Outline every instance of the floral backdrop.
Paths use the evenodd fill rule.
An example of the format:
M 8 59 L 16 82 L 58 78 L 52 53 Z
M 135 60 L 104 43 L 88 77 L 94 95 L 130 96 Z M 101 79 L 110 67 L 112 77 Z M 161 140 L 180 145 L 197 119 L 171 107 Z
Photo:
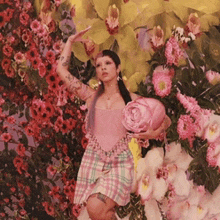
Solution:
M 220 76 L 220 0 L 205 1 L 177 0 L 31 0 L 0 0 L 0 52 L 1 57 L 0 72 L 0 219 L 77 219 L 80 213 L 80 207 L 73 203 L 73 199 L 77 174 L 81 159 L 87 144 L 84 121 L 87 110 L 83 102 L 73 95 L 69 94 L 56 72 L 57 61 L 68 36 L 89 26 L 92 28 L 84 35 L 89 41 L 85 44 L 77 42 L 73 46 L 70 69 L 71 73 L 94 88 L 97 86 L 93 64 L 95 55 L 102 49 L 111 49 L 117 52 L 121 58 L 123 79 L 130 91 L 144 96 L 158 99 L 165 105 L 167 114 L 173 121 L 166 135 L 154 140 L 150 140 L 148 149 L 139 144 L 134 138 L 129 145 L 134 157 L 135 167 L 135 179 L 130 203 L 117 209 L 118 216 L 123 219 L 194 219 L 220 219 Z

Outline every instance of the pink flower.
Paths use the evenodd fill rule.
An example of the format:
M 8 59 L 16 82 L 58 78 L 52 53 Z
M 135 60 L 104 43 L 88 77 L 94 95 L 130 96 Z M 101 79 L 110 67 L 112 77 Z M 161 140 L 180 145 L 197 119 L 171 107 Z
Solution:
M 164 43 L 164 33 L 160 26 L 155 27 L 157 26 L 155 26 L 153 29 L 153 34 L 151 40 L 151 41 L 153 45 L 153 47 L 157 48 L 163 45 Z
M 122 115 L 123 113 L 122 123 L 127 130 L 131 131 L 136 133 L 146 131 L 147 131 L 150 125 L 154 130 L 158 128 L 162 123 L 165 117 L 165 108 L 161 102 L 156 99 L 150 98 L 141 98 L 143 97 L 139 98 L 134 101 L 128 103 L 124 109 Z
M 154 88 L 156 95 L 157 95 L 163 98 L 164 97 L 169 95 L 171 91 L 172 83 L 171 77 L 165 72 L 160 72 L 162 73 L 156 72 L 154 72 L 153 75 L 152 82 L 154 86 Z
M 19 18 L 21 23 L 26 26 L 28 25 L 30 17 L 27 13 L 23 11 L 22 13 L 21 11 Z
M 4 142 L 8 142 L 12 139 L 12 135 L 9 133 L 3 133 L 1 136 L 1 137 Z
M 217 145 L 213 143 L 211 145 L 210 143 L 207 149 L 207 152 L 206 159 L 209 165 L 213 167 L 219 166 L 220 168 L 220 145 Z
M 152 197 L 153 189 L 153 185 L 150 179 L 150 176 L 146 175 L 148 174 L 143 174 L 140 181 L 139 181 L 138 185 L 137 194 L 141 195 L 141 201 L 143 202 L 147 201 Z
M 209 124 L 208 125 L 205 129 L 204 135 L 204 139 L 207 139 L 209 143 L 213 143 L 217 141 L 218 140 L 220 140 L 220 123 L 218 121 L 214 121 Z
M 39 21 L 35 19 L 35 20 L 31 22 L 30 26 L 34 33 L 35 32 L 36 33 L 40 30 L 41 26 L 41 25 Z
M 219 83 L 220 83 L 220 73 L 210 70 L 206 72 L 206 77 L 209 82 L 213 85 L 215 85 Z
M 23 144 L 19 143 L 17 146 L 16 150 L 18 154 L 19 154 L 22 158 L 25 154 L 26 149 Z
M 177 66 L 179 62 L 179 60 L 183 57 L 183 53 L 175 37 L 171 37 L 166 44 L 165 53 L 165 55 L 167 59 L 167 63 L 168 65 L 172 65 L 173 64 Z
M 23 53 L 19 52 L 15 54 L 14 57 L 15 61 L 19 64 L 22 63 L 25 59 L 25 55 Z
M 119 11 L 115 4 L 110 6 L 109 7 L 108 12 L 108 16 L 105 21 L 105 23 L 107 27 L 107 29 L 110 35 L 114 35 L 114 34 L 118 33 L 119 25 Z
M 56 174 L 57 170 L 54 168 L 55 167 L 50 165 L 47 169 L 47 170 L 52 176 Z
M 200 21 L 197 13 L 191 13 L 189 16 L 188 21 L 186 25 L 186 28 L 187 26 L 189 32 L 194 33 L 192 34 L 196 35 L 200 33 L 201 22 Z
M 177 131 L 179 135 L 180 139 L 184 140 L 187 139 L 188 139 L 190 143 L 190 147 L 192 147 L 192 142 L 194 139 L 194 138 L 197 128 L 192 117 L 189 115 L 181 115 L 178 121 L 177 126 Z
M 198 114 L 198 113 L 201 109 L 201 108 L 198 104 L 197 100 L 195 98 L 184 95 L 179 92 L 177 94 L 177 98 L 187 111 L 188 112 L 189 112 L 193 115 Z
M 11 116 L 7 117 L 7 122 L 11 124 L 15 124 L 16 120 L 14 117 L 15 116 Z

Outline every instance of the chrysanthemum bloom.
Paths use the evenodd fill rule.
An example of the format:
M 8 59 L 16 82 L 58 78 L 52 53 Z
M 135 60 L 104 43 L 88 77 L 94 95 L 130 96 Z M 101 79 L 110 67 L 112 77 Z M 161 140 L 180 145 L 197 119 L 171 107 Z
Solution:
M 39 57 L 39 55 L 38 51 L 36 47 L 32 46 L 29 50 L 29 51 L 26 52 L 26 58 L 31 61 L 33 61 L 37 58 L 35 57 Z
M 14 60 L 15 58 L 16 63 L 20 64 L 21 63 L 25 60 L 25 55 L 23 53 L 19 52 L 14 55 Z
M 181 115 L 179 119 L 178 120 L 177 127 L 177 131 L 179 135 L 180 139 L 184 140 L 187 139 L 189 140 L 190 146 L 191 147 L 193 147 L 192 143 L 194 139 L 195 133 L 196 135 L 197 128 L 192 117 L 189 115 Z
M 197 100 L 195 98 L 184 95 L 179 92 L 178 92 L 176 96 L 177 96 L 177 98 L 183 106 L 187 111 L 188 112 L 189 112 L 193 115 L 199 114 L 198 113 L 201 109 L 201 108 L 198 104 Z
M 107 27 L 107 29 L 110 35 L 114 35 L 114 34 L 118 33 L 119 25 L 119 10 L 116 6 L 115 4 L 110 6 L 109 5 L 108 13 L 108 17 L 106 18 L 105 23 Z
M 181 58 L 183 58 L 183 53 L 178 43 L 178 42 L 175 37 L 172 37 L 167 41 L 165 51 L 165 55 L 167 59 L 167 64 L 169 65 L 173 65 L 173 64 L 177 66 Z
M 48 61 L 52 64 L 55 62 L 55 55 L 54 51 L 50 50 L 48 50 L 46 54 L 46 57 Z
M 209 165 L 213 167 L 219 166 L 220 168 L 220 145 L 219 145 L 213 143 L 209 144 L 209 145 L 207 149 L 206 159 Z
M 151 43 L 152 41 L 153 48 L 157 48 L 163 45 L 164 45 L 164 32 L 161 28 L 160 26 L 155 26 L 153 29 L 153 33 L 151 39 Z
M 206 77 L 209 82 L 213 85 L 215 85 L 219 83 L 220 83 L 220 73 L 215 71 L 210 70 L 206 72 Z
M 192 34 L 196 35 L 200 33 L 201 23 L 197 13 L 191 13 L 188 19 L 188 21 L 186 25 L 187 28 L 189 32 L 194 33 Z
M 164 97 L 169 95 L 171 91 L 172 83 L 171 77 L 165 73 L 160 73 L 162 74 L 155 73 L 157 74 L 153 74 L 152 82 L 154 86 L 154 88 L 156 95 L 157 95 L 163 98 Z
M 5 142 L 9 142 L 12 138 L 12 135 L 9 133 L 4 133 L 1 135 L 1 139 Z

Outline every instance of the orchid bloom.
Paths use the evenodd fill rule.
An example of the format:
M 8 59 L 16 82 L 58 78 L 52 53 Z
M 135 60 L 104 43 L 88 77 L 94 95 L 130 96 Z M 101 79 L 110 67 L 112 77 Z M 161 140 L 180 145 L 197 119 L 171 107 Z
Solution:
M 108 16 L 105 21 L 105 23 L 107 27 L 107 29 L 110 35 L 114 35 L 114 34 L 118 33 L 119 25 L 119 10 L 114 3 L 113 5 L 109 6 L 108 12 Z

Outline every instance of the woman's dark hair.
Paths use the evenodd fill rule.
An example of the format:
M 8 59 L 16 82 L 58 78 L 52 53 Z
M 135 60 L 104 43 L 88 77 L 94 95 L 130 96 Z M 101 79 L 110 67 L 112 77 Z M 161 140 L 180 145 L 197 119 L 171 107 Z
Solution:
M 95 107 L 97 100 L 104 92 L 104 85 L 102 81 L 98 88 L 93 100 L 90 106 L 87 124 L 87 129 L 90 129 L 92 133 L 93 132 L 95 116 Z M 118 83 L 120 93 L 125 103 L 125 106 L 128 102 L 132 101 L 130 94 L 125 85 L 122 79 L 122 74 L 120 70 L 119 74 L 119 78 Z M 103 50 L 96 56 L 95 63 L 97 59 L 97 58 L 107 56 L 111 58 L 114 62 L 116 66 L 117 69 L 120 63 L 121 63 L 120 60 L 119 56 L 114 52 L 110 50 Z

